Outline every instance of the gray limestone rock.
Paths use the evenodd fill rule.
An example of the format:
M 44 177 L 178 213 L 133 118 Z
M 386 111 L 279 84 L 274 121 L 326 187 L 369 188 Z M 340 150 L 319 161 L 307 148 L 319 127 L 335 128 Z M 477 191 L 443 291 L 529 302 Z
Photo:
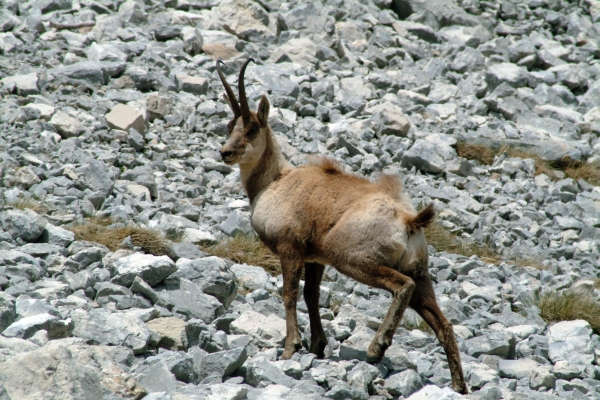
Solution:
M 197 346 L 211 354 L 220 351 L 227 350 L 228 346 L 226 336 L 224 332 L 215 330 L 212 326 L 205 324 L 201 319 L 190 319 L 185 325 L 185 333 L 188 347 Z
M 166 282 L 176 281 L 181 278 L 188 279 L 200 287 L 202 291 L 217 298 L 225 308 L 229 306 L 237 294 L 237 280 L 242 277 L 236 277 L 224 260 L 217 257 L 207 257 L 194 260 L 187 260 L 177 263 L 178 270 L 169 276 L 166 280 Z
M 220 226 L 219 226 L 222 231 L 229 236 L 234 237 L 241 234 L 244 235 L 249 235 L 254 233 L 253 229 L 250 222 L 249 213 L 242 211 L 238 210 L 234 210 Z
M 391 395 L 399 395 L 407 397 L 416 392 L 424 386 L 418 373 L 411 369 L 392 375 L 386 378 L 384 387 Z
M 18 238 L 28 242 L 32 242 L 38 239 L 42 234 L 47 223 L 48 222 L 35 212 L 29 209 L 20 210 L 16 209 L 0 212 L 0 226 L 15 239 Z
M 217 318 L 225 313 L 223 305 L 214 297 L 203 292 L 201 287 L 190 281 L 182 278 L 177 281 L 164 282 L 166 284 L 157 286 L 156 290 L 160 299 L 159 303 L 168 306 L 171 310 L 188 318 L 198 318 L 209 324 Z
M 423 172 L 436 173 L 442 172 L 446 165 L 446 163 L 435 145 L 428 141 L 422 139 L 418 139 L 411 148 L 406 151 L 402 159 L 402 165 L 408 168 L 415 167 Z
M 27 339 L 29 338 L 42 329 L 47 331 L 50 339 L 55 339 L 67 337 L 69 336 L 73 326 L 70 321 L 64 321 L 55 315 L 47 314 L 37 314 L 32 316 L 23 318 L 13 323 L 5 329 L 2 333 L 3 336 Z
M 103 309 L 97 309 L 88 311 L 80 310 L 75 310 L 71 313 L 71 317 L 73 325 L 73 336 L 81 338 L 95 344 L 100 344 L 129 347 L 137 354 L 143 353 L 146 349 L 148 344 L 152 338 L 152 333 L 140 319 L 126 313 L 111 313 Z
M 75 239 L 75 235 L 70 231 L 60 227 L 55 226 L 51 224 L 47 224 L 38 240 L 43 243 L 47 243 L 64 247 L 68 247 Z
M 86 346 L 83 342 L 68 338 L 49 342 L 47 346 L 17 355 L 7 361 L 0 363 L 0 386 L 5 394 L 11 398 L 28 399 L 35 399 L 41 396 L 66 396 L 74 398 L 81 396 L 99 398 L 107 396 L 124 396 L 130 398 L 139 398 L 145 395 L 146 391 L 129 373 L 126 369 L 113 358 L 114 348 L 103 346 Z
M 137 253 L 120 258 L 113 262 L 108 264 L 107 267 L 111 272 L 112 277 L 111 282 L 127 287 L 131 286 L 135 278 L 139 277 L 151 286 L 154 286 L 163 281 L 168 276 L 177 270 L 175 263 L 167 256 L 161 256 L 159 257 L 148 254 Z
M 238 370 L 247 359 L 247 352 L 245 348 L 237 348 L 235 349 L 227 350 L 210 354 L 204 356 L 196 366 L 198 373 L 198 378 L 200 381 L 212 375 L 217 376 L 219 380 L 230 376 Z
M 501 357 L 506 357 L 510 351 L 510 344 L 502 333 L 498 332 L 492 332 L 484 336 L 474 337 L 463 342 L 463 351 L 469 355 L 476 357 L 484 354 L 491 355 L 497 355 Z

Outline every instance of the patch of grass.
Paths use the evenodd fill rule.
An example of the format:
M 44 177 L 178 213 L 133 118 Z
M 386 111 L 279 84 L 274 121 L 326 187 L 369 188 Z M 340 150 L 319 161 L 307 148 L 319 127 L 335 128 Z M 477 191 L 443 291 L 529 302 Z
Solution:
M 535 163 L 535 175 L 545 174 L 553 180 L 559 179 L 556 171 L 563 171 L 566 177 L 571 178 L 577 181 L 581 179 L 595 186 L 600 186 L 600 163 L 589 163 L 572 160 L 568 157 L 562 160 L 551 162 L 543 159 L 533 152 L 509 146 L 505 146 L 498 149 L 494 149 L 488 146 L 481 144 L 471 144 L 463 142 L 457 142 L 456 147 L 458 156 L 471 160 L 475 160 L 484 165 L 492 165 L 495 156 L 499 155 L 506 152 L 508 156 L 512 158 L 533 159 Z
M 597 163 L 587 163 L 579 161 L 567 161 L 561 169 L 564 171 L 566 176 L 571 178 L 577 181 L 580 179 L 582 179 L 591 185 L 598 186 L 600 185 L 600 165 Z
M 543 159 L 536 154 L 532 152 L 519 149 L 508 146 L 503 146 L 497 153 L 498 155 L 506 152 L 510 158 L 533 159 L 535 163 L 535 169 L 536 167 L 535 175 L 545 174 L 552 179 L 556 179 L 555 169 L 551 163 Z
M 452 232 L 446 229 L 438 222 L 435 221 L 425 229 L 425 234 L 427 243 L 435 247 L 438 252 L 444 251 L 450 253 L 458 254 L 469 257 L 473 255 L 477 255 L 482 260 L 488 263 L 497 264 L 503 259 L 487 246 L 468 242 Z
M 201 250 L 206 253 L 219 257 L 228 259 L 236 263 L 256 266 L 260 266 L 272 276 L 276 276 L 282 273 L 279 258 L 274 254 L 256 237 L 244 235 L 239 235 L 233 238 L 225 238 L 215 245 L 202 247 Z
M 544 266 L 541 259 L 537 257 L 517 257 L 506 260 L 506 261 L 517 266 L 522 268 L 526 267 L 530 267 L 539 270 L 546 270 L 546 266 Z
M 76 240 L 82 240 L 96 242 L 108 247 L 112 251 L 116 251 L 125 238 L 130 237 L 134 246 L 139 246 L 144 252 L 159 256 L 162 255 L 169 255 L 169 245 L 168 241 L 159 231 L 135 225 L 119 226 L 112 226 L 112 221 L 107 218 L 90 218 L 83 223 L 74 225 L 67 228 L 75 234 Z
M 469 144 L 465 142 L 457 142 L 456 147 L 457 152 L 458 156 L 471 160 L 475 160 L 479 161 L 482 165 L 491 165 L 497 152 L 490 147 L 480 144 Z
M 563 321 L 568 321 L 581 319 L 585 320 L 589 323 L 596 334 L 600 334 L 600 302 L 596 299 L 588 295 L 585 295 L 568 290 L 563 292 L 545 292 L 537 295 L 534 299 L 534 303 L 540 310 L 540 315 L 548 324 Z
M 30 209 L 38 213 L 43 213 L 47 211 L 46 207 L 39 201 L 34 199 L 30 197 L 26 197 L 24 198 L 19 198 L 15 200 L 8 201 L 5 205 L 5 207 L 10 207 L 22 210 L 26 209 Z
M 507 258 L 498 254 L 488 246 L 484 245 L 479 245 L 459 237 L 457 234 L 446 229 L 436 220 L 425 229 L 425 234 L 427 243 L 435 247 L 436 251 L 458 254 L 468 257 L 476 254 L 481 260 L 491 264 L 498 264 L 504 261 L 522 268 L 525 267 L 531 267 L 540 270 L 545 270 L 546 268 L 543 264 L 541 258 L 531 257 Z
M 595 285 L 594 285 L 596 289 L 600 289 L 600 278 L 594 278 Z

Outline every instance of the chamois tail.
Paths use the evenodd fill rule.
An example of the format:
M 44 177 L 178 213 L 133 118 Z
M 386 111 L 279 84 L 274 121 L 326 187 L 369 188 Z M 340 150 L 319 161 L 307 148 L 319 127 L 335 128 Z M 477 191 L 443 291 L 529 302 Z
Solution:
M 425 228 L 431 223 L 434 218 L 436 213 L 432 202 L 428 206 L 419 211 L 415 217 L 406 221 L 407 233 L 412 234 L 418 232 L 420 228 Z

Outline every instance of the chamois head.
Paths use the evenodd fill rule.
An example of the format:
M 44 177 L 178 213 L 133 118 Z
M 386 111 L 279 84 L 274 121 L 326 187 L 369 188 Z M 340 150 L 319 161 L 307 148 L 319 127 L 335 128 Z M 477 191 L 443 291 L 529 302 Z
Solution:
M 234 115 L 228 124 L 228 128 L 230 136 L 227 142 L 220 148 L 220 153 L 225 163 L 229 165 L 236 164 L 253 164 L 259 161 L 266 147 L 268 138 L 264 131 L 268 129 L 268 118 L 270 106 L 267 98 L 264 94 L 260 101 L 256 112 L 250 110 L 248 104 L 245 91 L 244 78 L 245 70 L 250 61 L 254 62 L 253 58 L 249 58 L 243 65 L 240 71 L 238 83 L 240 102 L 238 103 L 234 93 L 230 86 L 227 82 L 220 68 L 221 60 L 218 60 L 216 65 L 219 76 L 224 86 L 226 92 L 223 96 L 225 100 L 233 111 Z

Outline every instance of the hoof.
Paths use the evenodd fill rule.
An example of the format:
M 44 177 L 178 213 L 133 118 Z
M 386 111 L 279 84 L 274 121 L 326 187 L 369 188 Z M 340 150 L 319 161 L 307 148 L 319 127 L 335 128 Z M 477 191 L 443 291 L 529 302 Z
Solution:
M 460 394 L 465 395 L 469 393 L 466 383 L 463 382 L 460 386 L 460 384 L 458 385 L 452 384 L 452 386 L 453 390 Z
M 290 346 L 286 346 L 283 353 L 281 357 L 282 360 L 286 360 L 291 358 L 302 346 L 301 343 L 295 343 Z
M 369 347 L 366 358 L 366 362 L 371 364 L 375 364 L 381 361 L 389 345 L 385 343 L 381 343 L 373 342 Z
M 324 350 L 327 345 L 327 342 L 322 341 L 318 341 L 315 346 L 311 346 L 309 350 L 312 353 L 316 355 L 318 359 L 322 359 L 325 357 Z
M 383 356 L 380 356 L 367 354 L 366 361 L 367 363 L 372 364 L 376 364 L 382 361 Z

